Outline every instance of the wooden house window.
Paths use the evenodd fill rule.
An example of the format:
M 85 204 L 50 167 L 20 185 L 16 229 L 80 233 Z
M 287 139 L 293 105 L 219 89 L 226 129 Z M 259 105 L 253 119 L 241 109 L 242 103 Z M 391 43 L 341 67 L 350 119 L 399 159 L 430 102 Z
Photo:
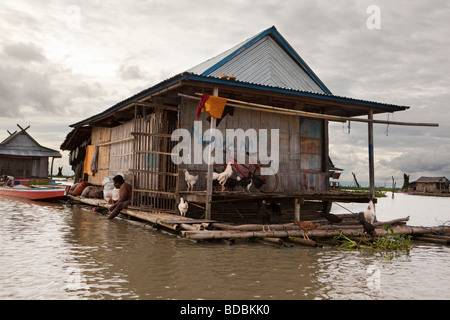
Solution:
M 324 169 L 323 162 L 324 154 L 324 120 L 307 118 L 300 117 L 300 134 L 301 156 L 300 170 L 301 174 L 300 181 L 300 186 L 301 190 L 328 191 L 328 174 Z

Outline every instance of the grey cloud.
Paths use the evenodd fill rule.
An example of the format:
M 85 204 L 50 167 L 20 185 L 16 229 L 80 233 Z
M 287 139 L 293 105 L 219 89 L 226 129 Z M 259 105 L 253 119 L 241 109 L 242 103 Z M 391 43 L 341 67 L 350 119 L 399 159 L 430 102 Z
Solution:
M 442 171 L 450 172 L 450 151 L 436 148 L 429 150 L 415 150 L 404 154 L 389 161 L 381 161 L 381 165 L 403 171 L 403 172 L 415 174 L 424 172 L 433 173 L 439 175 Z
M 18 60 L 24 63 L 34 61 L 42 61 L 46 60 L 45 56 L 42 53 L 41 49 L 34 44 L 30 42 L 28 43 L 10 43 L 5 45 L 3 49 L 5 55 Z
M 433 149 L 450 149 L 450 126 L 448 117 L 450 48 L 450 39 L 447 35 L 450 28 L 450 3 L 445 0 L 429 2 L 361 0 L 327 1 L 286 0 L 281 3 L 269 0 L 255 2 L 234 0 L 214 1 L 193 1 L 162 0 L 123 2 L 116 0 L 106 3 L 95 1 L 75 1 L 81 10 L 81 25 L 79 30 L 67 29 L 67 4 L 52 2 L 45 6 L 32 2 L 12 6 L 6 3 L 6 11 L 1 12 L 3 47 L 0 51 L 0 109 L 2 117 L 26 116 L 25 111 L 37 112 L 75 117 L 80 120 L 105 109 L 119 101 L 208 59 L 265 29 L 275 25 L 280 32 L 334 94 L 356 98 L 411 106 L 411 110 L 395 113 L 393 121 L 440 122 L 440 128 L 390 126 L 388 137 L 384 125 L 375 125 L 375 144 L 376 178 L 404 170 L 449 170 L 443 165 L 444 157 Z M 345 169 L 347 174 L 353 171 L 365 178 L 367 170 L 367 125 L 352 124 L 350 135 L 340 124 L 330 127 L 330 152 L 336 165 Z M 58 54 L 58 49 L 62 50 L 73 63 L 81 52 L 92 52 L 97 61 L 107 60 L 114 75 L 108 77 L 87 72 L 83 74 L 83 65 L 74 63 L 73 68 L 81 68 L 73 73 Z M 381 10 L 381 30 L 368 30 L 366 26 L 367 7 L 373 4 L 379 5 Z M 52 47 L 57 56 L 49 61 L 46 56 Z M 421 160 L 419 154 L 425 159 L 428 154 L 436 160 Z M 381 115 L 378 119 L 387 119 L 387 115 Z
M 133 65 L 128 65 L 122 64 L 119 69 L 118 73 L 120 78 L 123 80 L 138 80 L 144 78 L 144 74 L 141 70 L 139 66 Z
M 79 102 L 83 99 L 94 99 L 107 93 L 98 82 L 90 82 L 73 75 L 71 71 L 58 64 L 47 59 L 40 48 L 32 43 L 9 43 L 4 46 L 0 56 L 1 63 L 0 68 L 0 117 L 7 118 L 25 118 L 31 116 L 48 116 L 52 117 L 78 113 L 84 109 L 80 106 L 74 107 L 75 101 Z

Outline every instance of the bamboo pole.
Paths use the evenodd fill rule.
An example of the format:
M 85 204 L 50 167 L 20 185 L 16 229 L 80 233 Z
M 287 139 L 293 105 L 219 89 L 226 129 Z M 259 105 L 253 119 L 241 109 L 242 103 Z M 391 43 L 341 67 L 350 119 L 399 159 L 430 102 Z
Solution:
M 191 231 L 197 231 L 202 230 L 205 228 L 200 224 L 191 224 L 181 223 L 180 225 L 181 229 Z
M 317 247 L 318 245 L 318 243 L 316 241 L 304 239 L 302 238 L 293 237 L 289 237 L 287 240 L 290 242 L 304 245 L 308 246 Z
M 212 214 L 211 210 L 212 194 L 213 180 L 212 182 L 213 164 L 211 160 L 211 154 L 210 152 L 208 156 L 207 179 L 206 193 L 205 210 L 205 218 L 209 220 L 211 219 Z M 211 132 L 212 135 L 213 130 L 216 129 L 216 118 L 212 117 L 211 118 L 210 126 Z M 219 93 L 219 89 L 218 85 L 215 85 L 213 89 L 213 95 L 217 97 Z M 212 136 L 210 136 L 209 142 L 212 143 Z
M 226 223 L 214 222 L 209 225 L 210 228 L 221 229 L 221 230 L 242 231 L 259 231 L 263 229 L 263 224 L 248 224 L 234 225 Z M 362 227 L 359 222 L 355 220 L 356 221 L 348 221 L 344 224 L 345 223 L 332 225 L 332 230 L 347 229 L 361 229 Z M 285 224 L 270 224 L 269 226 L 271 230 L 283 231 L 286 230 L 298 230 L 298 226 L 291 223 Z M 377 226 L 382 226 L 386 224 L 391 225 L 403 224 L 409 221 L 409 216 L 407 217 L 394 219 L 392 220 L 380 222 L 376 222 L 372 225 Z M 324 224 L 321 228 L 318 228 L 318 230 L 324 229 L 329 230 L 330 226 Z M 315 220 L 312 222 L 322 223 L 326 223 L 323 218 L 319 220 Z
M 399 224 L 403 224 L 410 220 L 410 216 L 406 216 L 408 217 L 394 219 L 392 220 L 386 221 L 376 222 L 372 225 L 376 226 L 374 227 L 379 226 L 383 226 L 385 224 L 394 225 Z
M 275 244 L 279 245 L 283 245 L 283 241 L 279 238 L 266 237 L 265 239 L 264 237 L 264 241 Z
M 437 127 L 440 125 L 437 123 L 424 123 L 404 122 L 369 119 L 339 116 L 329 115 L 303 111 L 297 110 L 280 108 L 266 105 L 258 104 L 242 101 L 231 99 L 226 99 L 229 101 L 234 101 L 232 102 L 228 102 L 227 105 L 234 107 L 264 112 L 275 113 L 289 115 L 294 115 L 303 117 L 323 119 L 339 122 L 353 121 L 354 122 L 363 122 L 367 123 L 369 122 L 379 124 L 399 125 L 410 126 L 418 126 Z M 183 97 L 196 100 L 200 100 L 200 97 L 192 96 L 184 94 L 179 93 L 178 95 Z
M 214 239 L 222 239 L 226 238 L 235 239 L 262 238 L 269 237 L 287 238 L 285 237 L 303 237 L 303 230 L 294 230 L 274 231 L 270 232 L 264 231 L 231 231 L 201 231 L 197 232 L 193 231 L 181 231 L 181 235 L 186 238 L 195 240 Z M 337 230 L 330 231 L 317 229 L 308 232 L 308 237 L 323 238 L 331 238 L 340 235 L 341 233 L 347 236 L 359 236 L 363 235 L 362 228 L 357 228 L 359 229 Z M 427 234 L 435 232 L 440 232 L 444 229 L 450 232 L 450 227 L 433 227 L 425 228 L 421 227 L 399 226 L 393 229 L 395 234 L 403 234 L 418 235 Z M 379 235 L 383 235 L 391 232 L 377 227 L 376 232 Z
M 373 201 L 375 198 L 375 186 L 374 165 L 374 149 L 373 128 L 373 109 L 371 108 L 369 109 L 368 120 L 369 120 L 368 125 L 368 147 L 369 169 L 369 181 L 370 199 Z
M 438 238 L 428 236 L 430 235 L 426 235 L 424 236 L 414 236 L 413 239 L 415 240 L 427 242 L 435 243 L 439 244 L 448 245 L 450 244 L 450 239 L 447 238 L 449 237 Z
M 259 231 L 263 230 L 263 226 L 267 229 L 267 225 L 260 224 L 251 224 L 233 225 L 225 223 L 215 222 L 210 225 L 213 228 L 222 229 L 220 230 L 242 231 Z M 288 223 L 290 224 L 272 224 L 268 225 L 269 226 L 271 230 L 275 230 L 279 231 L 286 230 L 294 230 L 294 229 L 298 230 L 298 226 L 297 226 L 292 223 Z

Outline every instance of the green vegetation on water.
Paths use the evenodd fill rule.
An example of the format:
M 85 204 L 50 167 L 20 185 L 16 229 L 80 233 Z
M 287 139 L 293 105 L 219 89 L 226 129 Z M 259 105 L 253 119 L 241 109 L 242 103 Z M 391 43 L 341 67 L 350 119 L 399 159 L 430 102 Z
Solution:
M 383 228 L 387 233 L 383 235 L 379 235 L 369 239 L 362 234 L 359 239 L 352 237 L 350 238 L 346 236 L 341 232 L 335 239 L 341 243 L 336 248 L 342 251 L 370 249 L 381 254 L 390 260 L 394 258 L 396 252 L 405 252 L 409 254 L 411 247 L 411 235 L 401 235 L 394 233 L 393 229 L 389 225 L 385 224 Z
M 369 194 L 370 192 L 369 188 L 367 187 L 358 187 L 344 186 L 340 186 L 337 188 L 341 191 L 356 193 L 361 194 Z M 390 188 L 384 188 L 378 187 L 376 188 L 375 189 L 375 197 L 378 198 L 386 197 L 386 192 L 388 191 L 392 191 L 392 189 Z

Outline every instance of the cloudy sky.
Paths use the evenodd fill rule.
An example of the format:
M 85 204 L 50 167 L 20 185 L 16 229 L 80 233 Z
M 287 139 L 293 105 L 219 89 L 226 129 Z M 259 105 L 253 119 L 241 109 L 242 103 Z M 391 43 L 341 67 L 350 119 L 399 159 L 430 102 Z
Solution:
M 0 8 L 0 141 L 8 136 L 6 130 L 15 131 L 17 123 L 23 126 L 32 125 L 27 131 L 43 145 L 57 150 L 70 130 L 69 125 L 97 113 L 138 92 L 204 61 L 274 25 L 335 95 L 410 106 L 410 110 L 375 118 L 386 120 L 439 123 L 439 128 L 375 125 L 375 170 L 377 184 L 390 186 L 392 174 L 402 185 L 404 171 L 414 180 L 422 175 L 450 177 L 450 116 L 448 111 L 450 98 L 450 2 L 445 0 L 407 1 L 345 0 L 341 1 L 205 0 L 158 0 L 102 1 L 98 0 L 40 1 L 2 0 Z M 355 172 L 360 182 L 368 180 L 367 124 L 348 124 L 334 123 L 330 125 L 330 153 L 335 165 L 346 169 L 342 179 L 352 181 L 351 172 Z M 71 173 L 66 152 L 57 166 L 64 166 L 64 173 Z

